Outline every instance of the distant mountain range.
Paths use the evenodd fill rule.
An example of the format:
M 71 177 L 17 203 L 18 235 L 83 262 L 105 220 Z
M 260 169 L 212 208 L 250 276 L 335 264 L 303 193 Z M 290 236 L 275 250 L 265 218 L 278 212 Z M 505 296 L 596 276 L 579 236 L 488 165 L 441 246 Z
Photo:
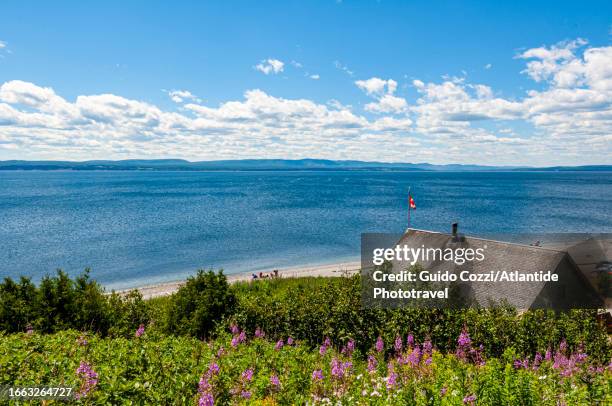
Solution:
M 562 166 L 544 167 L 500 166 L 466 165 L 458 164 L 437 165 L 426 163 L 393 163 L 346 160 L 303 159 L 295 160 L 273 159 L 254 159 L 207 161 L 192 162 L 179 159 L 163 159 L 149 160 L 131 159 L 129 160 L 97 160 L 77 162 L 67 161 L 24 161 L 18 160 L 0 161 L 0 170 L 132 170 L 153 171 L 157 170 L 192 171 L 234 170 L 238 171 L 267 170 L 353 170 L 450 171 L 612 171 L 612 165 Z

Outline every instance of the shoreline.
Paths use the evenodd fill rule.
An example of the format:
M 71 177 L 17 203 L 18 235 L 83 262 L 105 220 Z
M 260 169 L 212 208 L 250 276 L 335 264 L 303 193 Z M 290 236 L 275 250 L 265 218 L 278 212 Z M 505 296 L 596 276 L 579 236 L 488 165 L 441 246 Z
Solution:
M 346 261 L 312 266 L 305 266 L 285 268 L 274 268 L 278 270 L 279 278 L 314 277 L 338 277 L 347 274 L 351 275 L 359 272 L 361 268 L 361 261 Z M 123 295 L 131 291 L 136 290 L 142 294 L 143 299 L 148 299 L 170 295 L 178 290 L 185 282 L 185 280 L 177 280 L 175 281 L 166 282 L 127 289 L 116 290 L 116 293 Z M 258 275 L 260 271 L 249 271 L 226 275 L 228 283 L 245 282 L 253 280 L 252 275 L 254 273 Z M 275 269 L 269 269 L 261 272 L 268 274 Z

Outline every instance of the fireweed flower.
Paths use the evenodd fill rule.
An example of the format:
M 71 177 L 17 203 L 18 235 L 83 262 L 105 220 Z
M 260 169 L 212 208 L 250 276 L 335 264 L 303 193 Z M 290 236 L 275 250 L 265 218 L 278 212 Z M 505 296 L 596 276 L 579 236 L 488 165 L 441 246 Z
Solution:
M 560 342 L 559 347 L 559 352 L 562 352 L 560 353 L 565 354 L 567 350 L 567 341 L 564 339 Z
M 481 344 L 478 349 L 472 348 L 471 344 L 472 342 L 465 326 L 458 338 L 457 342 L 458 344 L 455 353 L 456 357 L 461 360 L 466 362 L 470 361 L 477 365 L 483 366 L 485 363 L 482 353 L 484 347 Z
M 407 345 L 410 349 L 414 344 L 415 340 L 414 341 L 414 336 L 411 334 L 410 333 L 407 337 Z
M 26 334 L 31 335 L 34 333 L 34 329 L 33 329 L 32 325 L 28 324 L 26 327 Z
M 247 390 L 243 390 L 241 393 L 241 397 L 245 399 L 250 399 L 252 394 L 251 393 L 251 392 Z
M 527 358 L 523 359 L 525 360 L 516 359 L 513 364 L 515 369 L 528 369 L 529 367 L 529 359 Z
M 411 366 L 416 366 L 420 363 L 421 359 L 421 351 L 418 345 L 413 350 L 408 356 L 407 362 L 411 364 Z
M 213 394 L 208 392 L 205 392 L 200 395 L 200 397 L 198 401 L 198 406 L 214 406 L 214 398 Z
M 552 359 L 552 352 L 550 348 L 548 348 L 545 354 L 545 361 L 551 361 Z
M 292 337 L 288 337 L 287 340 L 287 345 L 292 346 L 294 343 L 294 341 Z
M 459 346 L 462 347 L 466 347 L 470 345 L 471 344 L 471 340 L 466 328 L 464 327 L 461 332 L 457 341 Z
M 257 327 L 254 334 L 256 338 L 261 338 L 265 337 L 265 333 L 263 331 L 260 327 Z
M 81 379 L 81 385 L 79 390 L 75 396 L 78 400 L 79 399 L 88 395 L 96 386 L 98 382 L 98 375 L 87 362 L 81 361 L 79 366 L 76 370 L 76 374 L 79 379 Z
M 433 347 L 431 342 L 428 338 L 423 344 L 423 354 L 426 355 L 431 356 Z
M 464 396 L 463 403 L 465 404 L 474 405 L 475 402 L 477 398 L 476 395 L 473 394 L 465 397 Z
M 440 395 L 443 396 L 446 394 L 447 390 L 447 388 L 446 387 L 442 387 L 440 391 Z
M 329 337 L 325 337 L 324 341 L 319 350 L 320 355 L 324 356 L 327 351 L 328 347 L 332 346 L 331 345 L 331 341 Z
M 315 381 L 322 381 L 324 378 L 324 376 L 321 369 L 317 369 L 312 372 L 312 380 Z
M 239 328 L 236 324 L 232 324 L 230 327 L 230 330 L 233 335 L 239 334 L 240 333 L 240 329 Z
M 391 371 L 386 379 L 386 385 L 387 389 L 391 389 L 395 387 L 397 384 L 397 380 L 398 376 L 397 373 Z
M 249 382 L 252 380 L 253 376 L 253 369 L 251 368 L 249 368 L 244 371 L 243 372 L 241 376 L 244 381 Z
M 234 336 L 231 341 L 231 346 L 235 348 L 236 347 L 239 345 L 239 341 L 238 336 Z
M 367 371 L 371 373 L 375 371 L 378 364 L 378 362 L 374 356 L 373 355 L 369 355 L 368 358 L 368 362 Z
M 394 348 L 396 352 L 396 353 L 400 353 L 402 349 L 403 345 L 401 336 L 398 335 L 395 340 L 394 344 Z
M 283 348 L 284 344 L 283 340 L 281 339 L 279 339 L 276 344 L 274 348 L 277 351 L 281 350 Z
M 216 354 L 216 357 L 219 358 L 223 355 L 224 355 L 225 351 L 224 347 L 222 345 L 218 350 Z
M 137 337 L 141 337 L 144 334 L 145 330 L 144 324 L 140 324 L 138 328 L 135 333 L 136 338 Z
M 202 376 L 199 382 L 198 388 L 198 392 L 200 396 L 198 400 L 198 406 L 214 406 L 214 397 L 212 393 L 212 387 L 208 380 L 205 376 Z
M 270 382 L 273 386 L 278 388 L 280 385 L 280 381 L 277 375 L 274 374 L 270 376 Z
M 209 367 L 208 372 L 208 376 L 213 376 L 218 374 L 220 369 L 218 364 L 214 362 L 212 362 Z
M 332 377 L 340 379 L 344 376 L 344 369 L 342 364 L 338 359 L 334 357 L 331 362 L 331 373 Z
M 236 347 L 241 343 L 245 342 L 246 340 L 246 335 L 244 331 L 242 331 L 237 335 L 235 335 L 232 339 L 231 343 L 232 347 Z
M 379 336 L 376 341 L 375 348 L 376 352 L 382 352 L 384 349 L 384 343 L 381 337 Z
M 540 352 L 536 352 L 533 363 L 533 369 L 536 370 L 538 369 L 541 363 L 543 358 Z
M 345 351 L 348 356 L 351 356 L 355 349 L 355 342 L 353 339 L 349 339 L 349 340 L 346 347 L 346 351 Z

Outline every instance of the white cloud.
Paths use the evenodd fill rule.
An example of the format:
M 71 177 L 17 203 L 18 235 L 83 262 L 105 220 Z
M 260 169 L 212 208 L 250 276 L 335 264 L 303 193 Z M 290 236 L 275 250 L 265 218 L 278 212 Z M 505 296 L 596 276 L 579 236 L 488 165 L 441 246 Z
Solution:
M 7 44 L 6 42 L 0 40 L 0 50 L 6 48 Z
M 485 69 L 487 70 L 492 68 L 492 65 L 493 64 L 489 63 L 485 65 L 484 68 Z
M 381 96 L 385 93 L 389 94 L 393 94 L 397 88 L 397 82 L 391 79 L 385 80 L 375 77 L 365 80 L 359 80 L 355 82 L 357 86 L 371 96 Z
M 579 68 L 579 62 L 574 55 L 574 51 L 587 43 L 584 39 L 579 39 L 572 41 L 559 43 L 551 47 L 541 47 L 529 49 L 516 57 L 531 60 L 527 63 L 527 67 L 524 71 L 533 79 L 538 82 L 547 80 L 551 78 L 558 84 L 571 86 L 574 74 L 571 72 Z M 562 69 L 564 72 L 561 76 L 557 76 Z
M 152 104 L 111 94 L 80 95 L 70 101 L 59 95 L 50 87 L 18 80 L 9 81 L 0 85 L 0 159 L 79 159 L 176 156 L 188 159 L 214 159 L 256 157 L 304 157 L 396 161 L 427 160 L 433 162 L 449 162 L 546 165 L 556 164 L 610 163 L 612 140 L 612 47 L 589 47 L 581 40 L 525 50 L 518 56 L 526 62 L 525 74 L 539 84 L 518 98 L 506 98 L 490 86 L 450 76 L 431 82 L 415 79 L 410 90 L 418 95 L 412 103 L 397 95 L 398 82 L 377 77 L 354 82 L 372 101 L 364 105 L 363 111 L 378 114 L 374 119 L 333 98 L 325 104 L 302 98 L 280 98 L 258 89 L 246 90 L 244 97 L 214 106 L 205 105 L 187 90 L 174 90 L 167 93 L 184 107 L 178 112 L 166 111 Z
M 314 80 L 318 80 L 320 79 L 320 75 L 316 74 L 313 74 L 309 76 L 309 78 Z
M 365 105 L 365 110 L 376 113 L 399 113 L 404 111 L 407 107 L 407 103 L 405 99 L 388 94 L 386 94 L 380 98 L 375 102 L 369 103 Z
M 164 111 L 152 104 L 111 94 L 81 95 L 73 102 L 66 101 L 51 89 L 20 81 L 9 81 L 0 86 L 0 157 L 20 151 L 22 159 L 33 153 L 40 158 L 87 159 L 138 156 L 162 157 L 170 155 L 196 159 L 212 159 L 260 156 L 266 154 L 289 157 L 310 156 L 365 159 L 375 145 L 391 147 L 393 139 L 389 136 L 400 128 L 409 131 L 410 120 L 396 121 L 371 121 L 352 112 L 349 107 L 335 102 L 332 108 L 306 99 L 285 99 L 272 96 L 261 90 L 256 89 L 245 92 L 243 100 L 225 102 L 216 107 L 187 102 L 182 113 Z M 419 143 L 414 138 L 405 138 L 398 145 L 413 146 Z
M 182 103 L 189 100 L 197 102 L 201 102 L 201 99 L 194 95 L 189 91 L 185 90 L 172 90 L 167 92 L 167 93 L 173 102 L 178 103 Z
M 365 80 L 359 80 L 354 83 L 368 95 L 377 99 L 377 101 L 369 103 L 364 106 L 365 110 L 376 113 L 402 113 L 407 107 L 407 103 L 405 99 L 393 95 L 397 88 L 397 82 L 391 79 L 385 80 L 375 77 Z
M 354 72 L 351 70 L 345 65 L 338 61 L 334 61 L 334 66 L 338 69 L 342 71 L 351 77 L 354 76 Z
M 509 151 L 521 151 L 528 156 L 534 156 L 533 161 L 549 161 L 559 159 L 561 155 L 570 160 L 586 160 L 592 162 L 610 162 L 611 146 L 609 136 L 612 132 L 612 47 L 587 48 L 581 54 L 579 50 L 587 44 L 580 39 L 551 46 L 529 49 L 518 56 L 528 60 L 525 73 L 535 81 L 546 84 L 544 90 L 529 90 L 522 99 L 514 100 L 496 97 L 492 89 L 486 85 L 465 83 L 464 79 L 450 78 L 440 83 L 425 83 L 417 79 L 413 83 L 420 96 L 415 106 L 409 108 L 416 116 L 416 132 L 435 135 L 442 140 L 458 139 L 485 142 L 490 139 L 498 143 L 514 145 Z M 534 127 L 526 137 L 513 131 L 510 137 L 496 137 L 481 128 L 478 123 L 486 120 L 527 123 Z
M 281 60 L 274 59 L 268 58 L 270 59 L 263 60 L 257 65 L 253 68 L 267 75 L 272 73 L 277 74 L 284 71 L 284 64 Z

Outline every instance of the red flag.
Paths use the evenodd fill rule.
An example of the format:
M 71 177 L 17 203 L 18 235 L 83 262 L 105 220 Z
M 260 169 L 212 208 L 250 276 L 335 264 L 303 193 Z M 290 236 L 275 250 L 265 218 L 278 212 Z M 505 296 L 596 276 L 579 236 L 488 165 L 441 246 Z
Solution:
M 409 205 L 410 209 L 412 209 L 416 210 L 416 204 L 414 200 L 410 194 L 409 196 Z

